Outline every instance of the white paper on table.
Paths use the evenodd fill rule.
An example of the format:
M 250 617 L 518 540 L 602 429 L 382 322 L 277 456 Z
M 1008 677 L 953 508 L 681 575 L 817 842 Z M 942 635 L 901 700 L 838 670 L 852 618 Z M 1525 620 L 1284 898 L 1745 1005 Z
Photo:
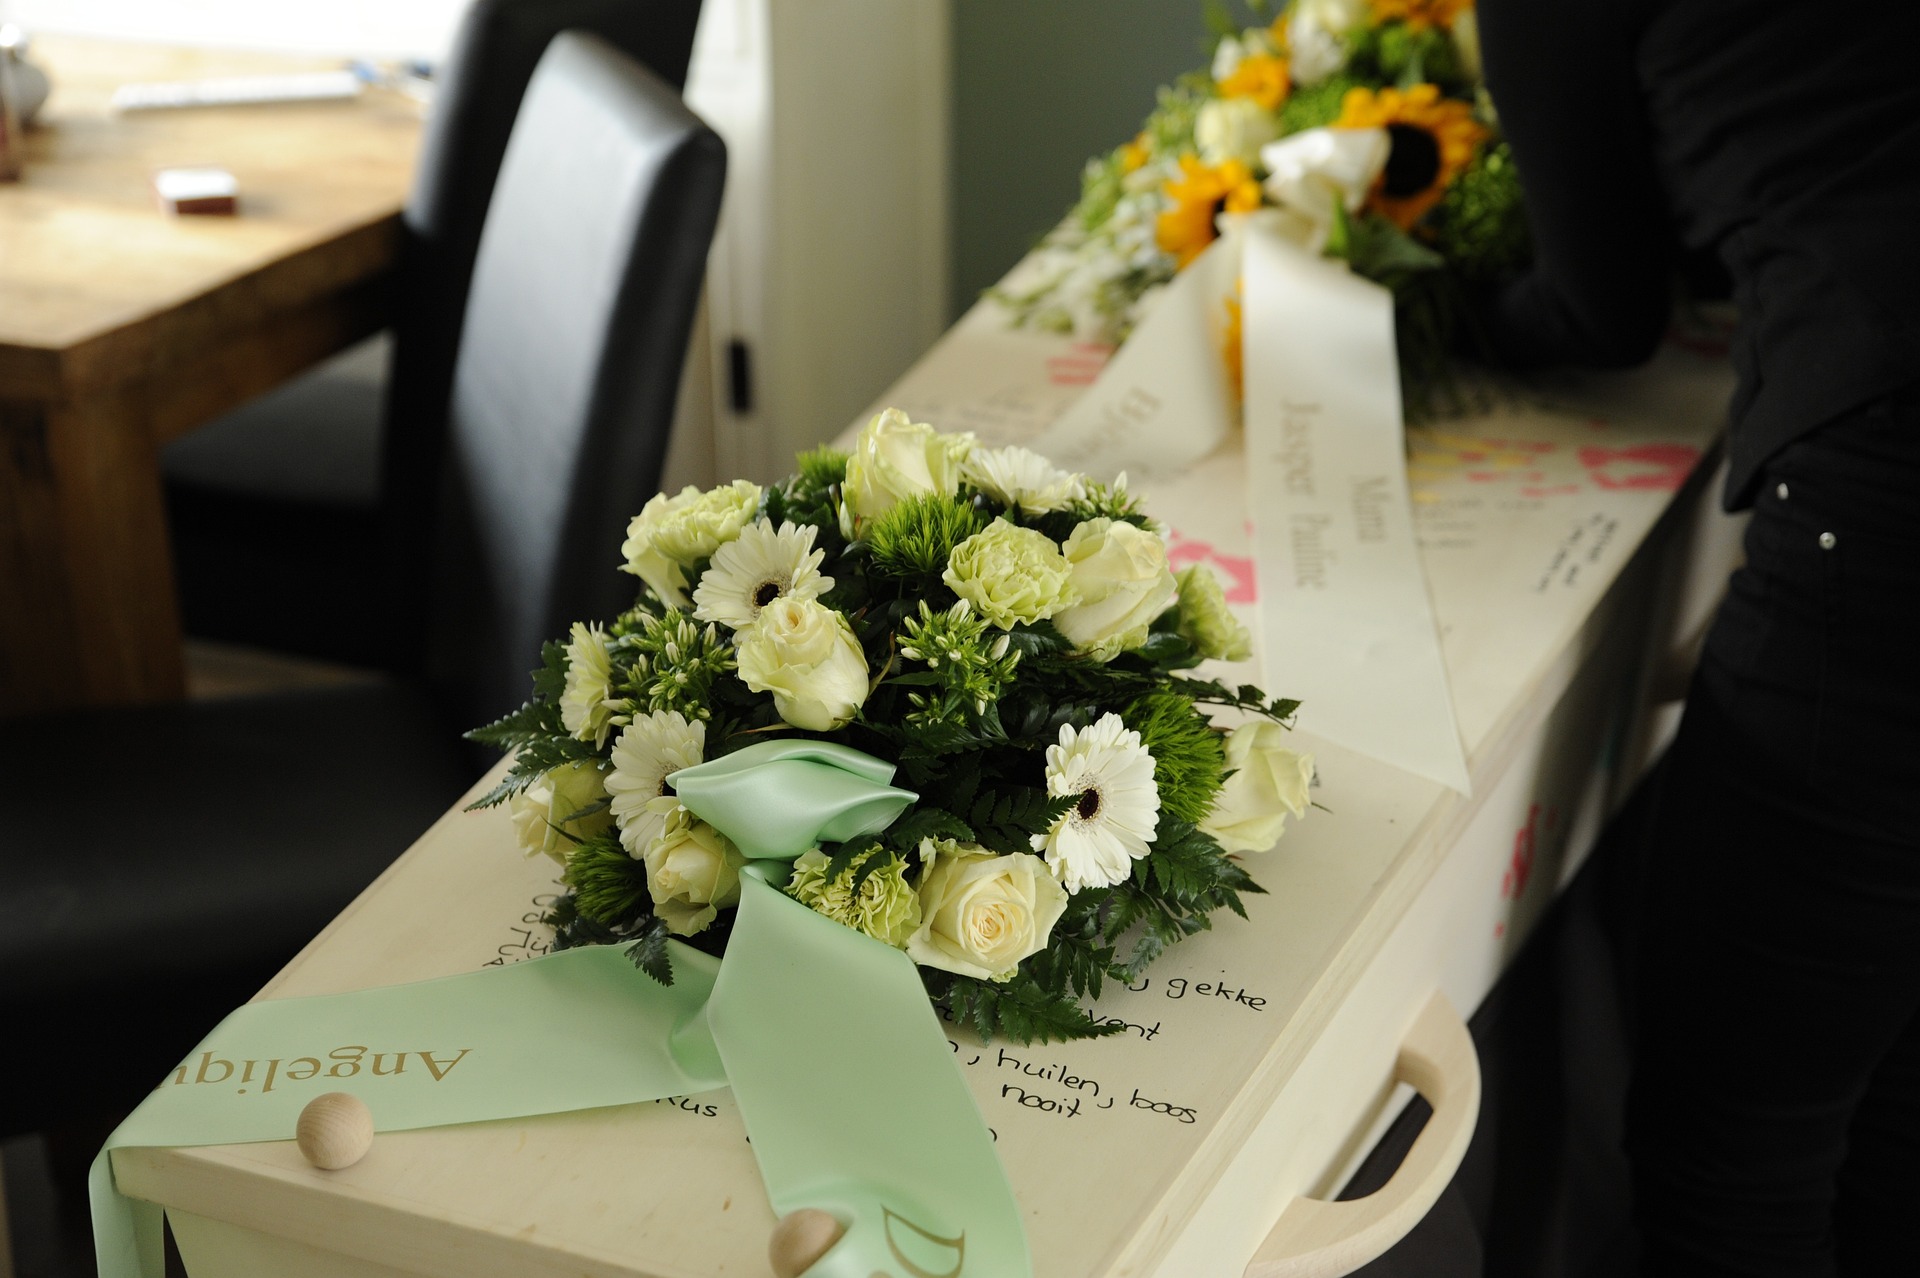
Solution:
M 1410 508 L 1390 292 L 1257 227 L 1244 233 L 1245 418 L 1249 509 L 1254 526 L 1262 637 L 1269 677 L 1303 700 L 1298 723 L 1305 730 L 1467 794 L 1469 781 Z
M 1239 234 L 1230 229 L 1179 273 L 1085 394 L 1028 446 L 1062 467 L 1111 473 L 1125 469 L 1133 479 L 1173 475 L 1215 451 L 1234 426 L 1235 404 L 1222 351 L 1227 330 L 1227 302 L 1234 297 L 1240 267 Z

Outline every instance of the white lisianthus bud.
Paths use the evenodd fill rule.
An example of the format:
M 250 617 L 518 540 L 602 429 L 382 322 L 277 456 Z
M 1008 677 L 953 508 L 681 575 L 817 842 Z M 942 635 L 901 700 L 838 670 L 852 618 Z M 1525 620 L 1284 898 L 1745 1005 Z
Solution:
M 921 923 L 906 942 L 906 952 L 918 964 L 981 979 L 1007 979 L 1021 960 L 1046 948 L 1052 928 L 1066 908 L 1068 896 L 1039 857 L 1024 853 L 999 855 L 973 844 L 925 839 L 918 850 L 925 863 L 919 890 Z
M 1271 848 L 1282 835 L 1288 816 L 1302 816 L 1308 805 L 1314 766 L 1312 756 L 1283 747 L 1286 732 L 1279 724 L 1263 720 L 1246 723 L 1230 732 L 1226 744 L 1226 767 L 1232 771 L 1218 793 L 1211 811 L 1200 827 L 1230 853 L 1260 852 Z
M 699 560 L 710 557 L 722 545 L 736 538 L 755 518 L 763 494 L 758 485 L 742 480 L 704 492 L 690 485 L 674 498 L 658 493 L 629 524 L 628 536 L 621 549 L 626 561 L 623 570 L 641 578 L 665 604 L 682 609 L 689 607 L 685 570 Z
M 614 819 L 601 773 L 594 760 L 578 760 L 547 771 L 509 801 L 509 811 L 519 843 L 528 854 L 544 853 L 563 865 L 572 849 L 579 843 L 613 829 Z
M 1252 167 L 1258 160 L 1261 148 L 1279 137 L 1279 124 L 1276 116 L 1251 98 L 1238 97 L 1208 100 L 1197 113 L 1194 136 L 1202 158 L 1208 165 L 1219 165 L 1234 159 Z
M 884 513 L 903 498 L 921 494 L 952 496 L 957 492 L 962 464 L 973 449 L 972 435 L 943 435 L 924 423 L 912 423 L 902 411 L 889 408 L 872 419 L 859 435 L 848 462 L 844 488 L 845 502 L 859 520 L 868 520 Z
M 1069 583 L 1069 567 L 1058 546 L 1042 532 L 998 519 L 981 532 L 970 537 L 952 550 L 942 581 L 994 625 L 1006 631 L 1021 623 L 1031 623 L 1052 616 L 1076 598 Z
M 1128 523 L 1101 517 L 1082 522 L 1070 535 L 1062 550 L 1071 567 L 1070 582 L 1080 601 L 1053 616 L 1053 623 L 1077 650 L 1103 662 L 1145 642 L 1150 624 L 1174 601 L 1176 587 L 1161 537 Z
M 753 692 L 772 692 L 780 718 L 795 727 L 824 733 L 847 724 L 869 693 L 869 672 L 864 653 L 845 616 L 815 600 L 781 597 L 764 608 L 752 626 L 738 633 L 743 636 L 737 655 L 738 674 Z
M 739 871 L 746 859 L 725 836 L 681 807 L 668 816 L 663 833 L 652 842 L 643 856 L 655 913 L 665 921 L 670 932 L 690 936 L 706 928 L 717 916 L 718 909 L 737 904 L 740 894 Z

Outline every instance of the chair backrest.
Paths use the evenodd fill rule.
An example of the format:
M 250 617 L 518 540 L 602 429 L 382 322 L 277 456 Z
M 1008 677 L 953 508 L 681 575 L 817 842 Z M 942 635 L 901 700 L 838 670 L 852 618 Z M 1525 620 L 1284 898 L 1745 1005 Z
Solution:
M 436 93 L 404 218 L 403 284 L 394 325 L 394 354 L 387 389 L 383 474 L 392 543 L 416 559 L 424 551 L 433 521 L 411 497 L 437 472 L 461 323 L 483 224 L 511 130 L 534 68 L 554 36 L 562 30 L 594 32 L 641 63 L 677 90 L 684 86 L 701 0 L 472 0 L 437 79 Z
M 429 669 L 450 708 L 475 723 L 524 701 L 542 640 L 563 636 L 570 621 L 609 616 L 632 603 L 637 582 L 617 570 L 624 525 L 658 488 L 682 367 L 720 201 L 725 165 L 724 145 L 662 80 L 597 36 L 567 32 L 552 41 L 533 77 L 505 155 L 477 256 L 454 377 L 433 568 Z

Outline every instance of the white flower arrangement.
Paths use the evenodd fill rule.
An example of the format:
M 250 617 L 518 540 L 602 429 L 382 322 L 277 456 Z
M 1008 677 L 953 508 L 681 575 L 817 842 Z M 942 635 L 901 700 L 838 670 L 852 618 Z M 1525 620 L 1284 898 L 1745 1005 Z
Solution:
M 725 947 L 745 859 L 722 833 L 683 807 L 671 788 L 674 773 L 774 736 L 814 735 L 887 761 L 919 799 L 883 834 L 805 851 L 785 887 L 794 900 L 911 956 L 935 1003 L 989 1035 L 1066 1039 L 1110 1033 L 1080 1005 L 1110 979 L 1133 981 L 1156 954 L 1258 888 L 1234 854 L 1264 850 L 1304 808 L 1312 761 L 1278 745 L 1296 704 L 1192 674 L 1203 660 L 1248 656 L 1247 637 L 1205 569 L 1170 570 L 1164 538 L 1120 478 L 1103 485 L 1020 448 L 986 449 L 889 409 L 863 429 L 850 455 L 823 449 L 802 457 L 799 474 L 769 489 L 743 483 L 655 498 L 630 524 L 624 566 L 645 585 L 634 607 L 605 625 L 581 623 L 548 649 L 529 704 L 471 737 L 516 752 L 510 774 L 480 805 L 508 801 L 522 846 L 560 861 L 568 890 L 550 914 L 558 946 L 621 942 L 643 968 L 665 978 L 668 935 L 717 953 Z M 1231 710 L 1247 721 L 1230 733 L 1212 724 L 1209 709 Z

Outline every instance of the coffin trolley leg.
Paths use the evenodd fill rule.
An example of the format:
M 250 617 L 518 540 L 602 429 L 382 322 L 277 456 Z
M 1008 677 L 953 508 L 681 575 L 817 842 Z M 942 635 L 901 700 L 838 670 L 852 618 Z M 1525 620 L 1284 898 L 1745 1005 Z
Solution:
M 1412 1087 L 1431 1104 L 1433 1113 L 1389 1183 L 1368 1197 L 1342 1202 L 1297 1197 L 1288 1205 L 1246 1269 L 1246 1278 L 1330 1278 L 1346 1274 L 1384 1253 L 1427 1213 L 1457 1170 L 1471 1138 L 1478 1110 L 1481 1083 L 1477 1057 L 1465 1024 L 1442 993 L 1435 993 L 1412 1025 L 1396 1056 L 1395 1079 Z

